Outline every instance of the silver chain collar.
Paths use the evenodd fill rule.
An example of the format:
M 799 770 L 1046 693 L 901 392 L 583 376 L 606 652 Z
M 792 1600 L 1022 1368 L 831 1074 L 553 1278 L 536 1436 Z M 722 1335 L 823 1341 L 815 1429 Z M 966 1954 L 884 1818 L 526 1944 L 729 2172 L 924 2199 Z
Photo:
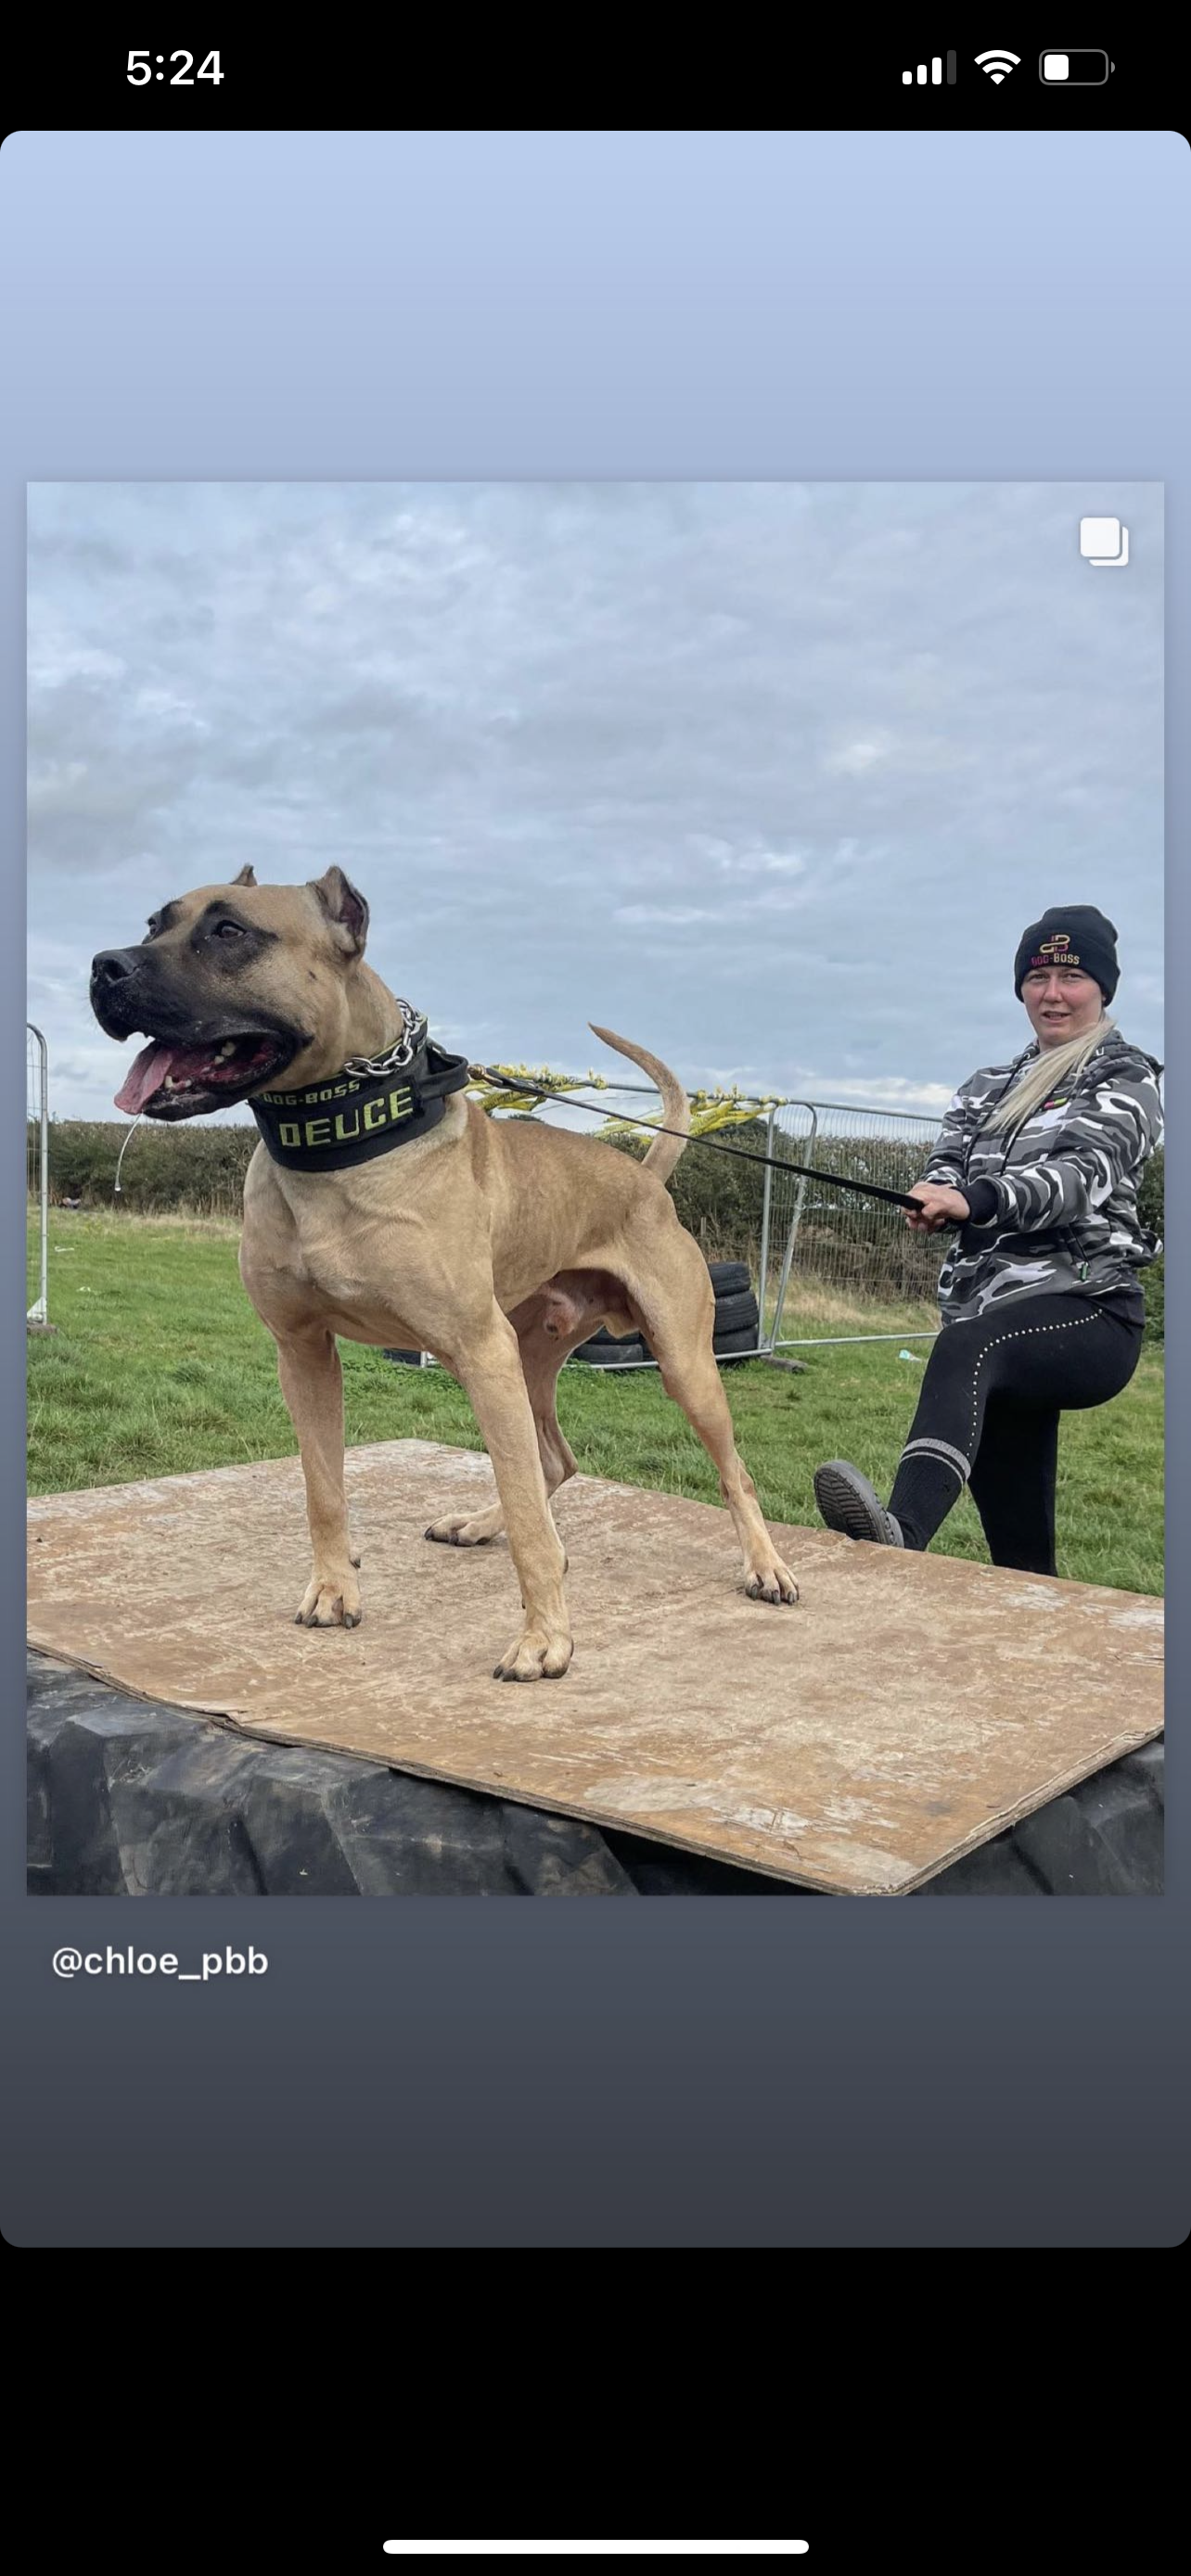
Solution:
M 402 1032 L 397 1041 L 388 1049 L 372 1057 L 347 1059 L 343 1067 L 345 1073 L 365 1077 L 381 1077 L 392 1071 L 406 1067 L 420 1051 L 426 1041 L 428 1030 L 427 1017 L 418 1013 L 404 1000 L 399 1000 L 398 1006 L 402 1014 Z

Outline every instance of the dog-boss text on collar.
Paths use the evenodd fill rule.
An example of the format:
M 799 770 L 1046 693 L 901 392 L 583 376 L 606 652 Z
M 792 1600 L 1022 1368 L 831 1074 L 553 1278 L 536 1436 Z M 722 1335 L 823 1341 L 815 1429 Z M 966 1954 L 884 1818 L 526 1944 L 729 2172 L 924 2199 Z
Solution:
M 263 1142 L 272 1159 L 288 1168 L 329 1171 L 343 1169 L 430 1131 L 444 1116 L 448 1095 L 466 1085 L 470 1074 L 467 1059 L 448 1055 L 428 1042 L 400 1075 L 389 1072 L 373 1079 L 342 1073 L 298 1091 L 278 1091 L 259 1094 L 249 1102 Z

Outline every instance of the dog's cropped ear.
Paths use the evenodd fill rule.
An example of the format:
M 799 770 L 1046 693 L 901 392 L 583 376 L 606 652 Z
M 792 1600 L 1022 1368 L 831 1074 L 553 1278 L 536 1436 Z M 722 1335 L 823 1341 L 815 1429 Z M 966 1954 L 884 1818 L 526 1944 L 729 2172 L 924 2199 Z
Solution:
M 310 881 L 310 887 L 336 935 L 338 943 L 347 955 L 360 955 L 365 947 L 369 917 L 368 904 L 338 866 L 332 865 L 319 881 Z
M 232 882 L 235 886 L 254 887 L 257 882 L 252 864 L 247 862 Z

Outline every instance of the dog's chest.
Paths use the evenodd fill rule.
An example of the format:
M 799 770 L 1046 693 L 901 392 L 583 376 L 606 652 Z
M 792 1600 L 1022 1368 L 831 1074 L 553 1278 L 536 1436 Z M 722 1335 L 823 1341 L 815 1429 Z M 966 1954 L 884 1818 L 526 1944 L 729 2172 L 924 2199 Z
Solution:
M 299 1305 L 305 1314 L 319 1312 L 343 1332 L 374 1325 L 385 1332 L 397 1313 L 396 1282 L 370 1271 L 363 1272 L 343 1258 L 347 1247 L 341 1245 L 323 1252 L 307 1253 L 284 1265 L 275 1273 L 277 1291 L 290 1303 Z
M 295 1331 L 319 1319 L 340 1337 L 401 1347 L 411 1328 L 425 1329 L 426 1286 L 414 1244 L 403 1242 L 404 1228 L 389 1221 L 382 1226 L 366 1222 L 333 1226 L 310 1221 L 307 1211 L 300 1211 L 299 1220 L 246 1228 L 241 1265 L 246 1290 L 263 1319 L 277 1330 Z

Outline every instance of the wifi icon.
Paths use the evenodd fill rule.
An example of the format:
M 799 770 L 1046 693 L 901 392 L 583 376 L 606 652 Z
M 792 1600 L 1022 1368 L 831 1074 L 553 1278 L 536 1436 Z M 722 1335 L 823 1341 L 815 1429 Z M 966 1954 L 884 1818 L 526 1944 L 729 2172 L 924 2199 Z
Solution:
M 983 69 L 991 80 L 999 85 L 1013 68 L 1018 66 L 1021 58 L 1004 49 L 989 49 L 974 58 L 978 66 Z

